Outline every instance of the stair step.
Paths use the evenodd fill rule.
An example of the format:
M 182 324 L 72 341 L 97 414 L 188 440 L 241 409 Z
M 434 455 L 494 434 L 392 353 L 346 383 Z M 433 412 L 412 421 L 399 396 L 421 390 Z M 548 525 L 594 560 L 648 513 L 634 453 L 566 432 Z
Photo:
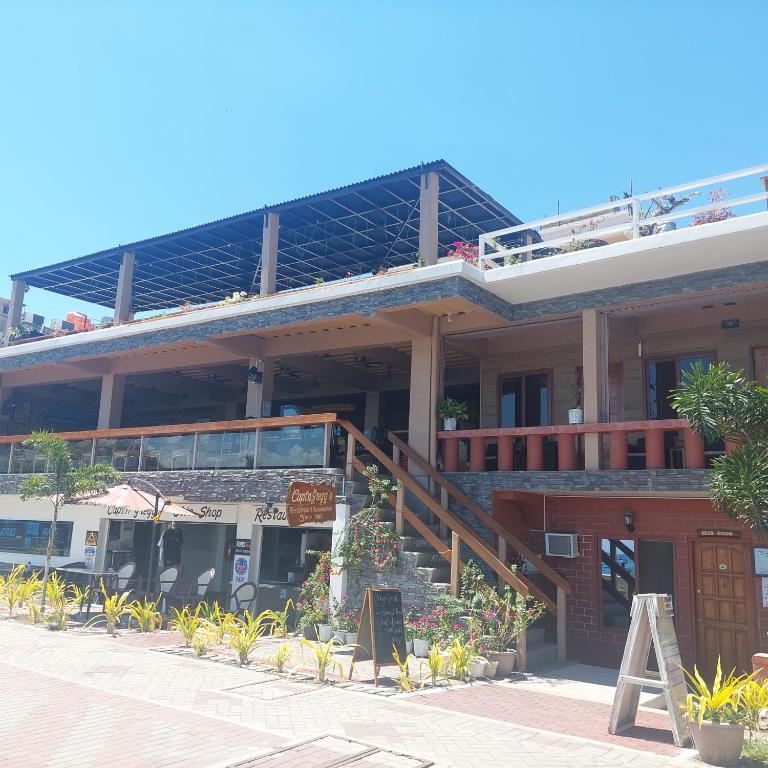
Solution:
M 418 535 L 412 535 L 408 534 L 400 537 L 400 548 L 402 551 L 415 552 L 425 552 L 434 551 L 431 545 L 422 537 Z
M 534 669 L 556 661 L 557 657 L 557 645 L 554 643 L 544 643 L 540 644 L 527 644 L 526 650 L 527 666 L 528 670 Z
M 450 566 L 441 567 L 417 567 L 417 573 L 423 580 L 432 583 L 441 582 L 445 583 L 450 581 Z

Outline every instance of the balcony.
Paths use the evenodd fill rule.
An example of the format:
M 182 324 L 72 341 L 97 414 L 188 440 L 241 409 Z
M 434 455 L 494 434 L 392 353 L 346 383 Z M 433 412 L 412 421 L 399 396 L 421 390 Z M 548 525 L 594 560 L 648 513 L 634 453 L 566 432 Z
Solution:
M 442 431 L 437 434 L 445 472 L 523 471 L 575 471 L 600 467 L 584 467 L 581 446 L 586 437 L 594 436 L 604 445 L 600 453 L 607 456 L 607 463 L 610 470 L 673 469 L 704 469 L 713 456 L 723 452 L 708 450 L 700 436 L 692 431 L 684 419 L 656 420 L 514 428 Z M 629 440 L 630 435 L 634 438 L 632 447 Z M 732 447 L 726 444 L 725 451 Z
M 332 464 L 332 427 L 336 421 L 336 414 L 315 414 L 308 416 L 282 417 L 195 424 L 129 428 L 81 432 L 59 433 L 67 441 L 75 464 L 107 463 L 124 473 L 199 470 L 241 470 L 289 468 L 329 468 Z M 29 436 L 2 436 L 0 440 L 0 474 L 20 474 L 45 473 L 48 469 L 46 460 L 25 443 Z

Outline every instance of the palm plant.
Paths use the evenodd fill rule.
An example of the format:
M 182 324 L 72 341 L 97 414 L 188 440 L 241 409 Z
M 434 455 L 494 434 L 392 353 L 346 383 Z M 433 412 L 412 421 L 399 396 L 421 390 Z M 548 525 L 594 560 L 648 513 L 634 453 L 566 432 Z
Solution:
M 410 673 L 409 667 L 409 663 L 412 657 L 410 654 L 406 654 L 406 658 L 402 661 L 396 646 L 393 644 L 393 658 L 398 668 L 398 675 L 395 682 L 399 690 L 404 693 L 411 693 L 416 690 L 416 683 Z
M 732 371 L 726 363 L 712 365 L 707 368 L 698 361 L 690 371 L 682 372 L 681 387 L 670 398 L 673 407 L 707 440 L 723 439 L 731 443 L 734 450 L 713 461 L 709 490 L 713 504 L 731 518 L 743 522 L 762 535 L 768 534 L 768 389 L 751 380 L 743 371 Z
M 279 611 L 273 610 L 267 610 L 262 613 L 264 620 L 269 622 L 268 628 L 270 636 L 285 638 L 287 637 L 287 628 L 291 610 L 295 610 L 295 606 L 292 600 L 288 599 L 284 606 L 283 610 Z
M 321 683 L 325 683 L 328 670 L 336 670 L 342 678 L 344 671 L 341 664 L 336 658 L 334 651 L 335 647 L 342 644 L 335 638 L 331 638 L 329 641 L 324 643 L 319 641 L 315 642 L 306 639 L 302 639 L 302 659 L 304 647 L 309 648 L 314 654 L 317 669 L 316 673 L 317 681 Z
M 687 694 L 684 708 L 686 717 L 691 723 L 696 722 L 700 728 L 704 720 L 716 723 L 743 723 L 748 716 L 743 699 L 743 691 L 750 681 L 752 675 L 736 675 L 733 669 L 727 676 L 723 675 L 719 656 L 715 676 L 711 689 L 706 683 L 695 665 L 693 673 L 683 670 L 688 680 L 690 692 Z
M 204 620 L 201 614 L 201 603 L 193 610 L 187 605 L 181 610 L 175 608 L 171 608 L 174 617 L 170 623 L 169 628 L 173 631 L 178 631 L 183 635 L 186 647 L 190 647 L 195 636 L 202 624 Z
M 130 595 L 130 590 L 109 596 L 102 580 L 101 583 L 101 590 L 104 600 L 103 613 L 89 620 L 84 626 L 88 626 L 102 620 L 106 622 L 107 633 L 111 635 L 115 634 L 118 625 L 122 617 L 128 614 L 129 610 L 128 599 Z
M 286 642 L 282 643 L 275 656 L 273 657 L 272 662 L 277 672 L 282 673 L 284 670 L 285 666 L 291 659 L 291 652 L 290 645 Z
M 9 613 L 9 617 L 13 617 L 13 612 L 15 608 L 23 602 L 24 594 L 24 581 L 23 577 L 26 565 L 20 564 L 13 568 L 6 577 L 0 577 L 0 593 L 8 608 Z
M 209 623 L 217 644 L 222 644 L 235 614 L 224 612 L 216 601 L 211 604 L 205 603 L 201 603 L 202 608 L 201 613 L 202 618 Z
M 45 565 L 42 582 L 41 609 L 44 612 L 52 556 L 55 542 L 56 528 L 62 507 L 80 497 L 102 493 L 108 486 L 119 482 L 121 476 L 111 465 L 103 463 L 75 467 L 67 442 L 58 435 L 45 431 L 37 431 L 24 443 L 46 459 L 48 471 L 46 475 L 33 475 L 24 479 L 19 487 L 22 500 L 35 499 L 48 499 L 53 507 L 53 516 L 48 537 Z
M 250 656 L 260 639 L 267 632 L 268 625 L 264 618 L 263 613 L 255 617 L 246 611 L 243 618 L 234 618 L 229 625 L 229 644 L 238 655 L 238 661 L 241 666 L 247 664 Z
M 473 647 L 471 643 L 462 644 L 458 638 L 454 638 L 452 643 L 448 650 L 448 663 L 452 676 L 461 681 L 466 680 L 469 676 L 469 672 L 470 664 L 474 657 Z
M 158 609 L 160 597 L 153 601 L 146 597 L 142 601 L 136 600 L 126 606 L 128 618 L 128 627 L 134 622 L 141 632 L 153 632 L 162 626 L 162 616 Z
M 427 663 L 429 671 L 429 678 L 432 686 L 436 686 L 440 678 L 444 675 L 444 671 L 446 663 L 446 655 L 435 642 L 430 649 L 427 659 Z

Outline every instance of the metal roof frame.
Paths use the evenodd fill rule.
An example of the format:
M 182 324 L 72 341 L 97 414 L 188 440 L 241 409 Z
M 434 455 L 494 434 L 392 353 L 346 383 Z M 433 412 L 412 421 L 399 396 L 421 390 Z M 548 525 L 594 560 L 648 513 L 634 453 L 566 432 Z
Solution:
M 218 301 L 238 290 L 254 293 L 259 283 L 263 222 L 268 212 L 281 214 L 277 266 L 277 291 L 309 286 L 321 278 L 327 282 L 413 262 L 418 252 L 420 174 L 434 170 L 440 174 L 438 242 L 441 251 L 457 240 L 474 241 L 481 233 L 521 223 L 517 218 L 442 159 L 386 175 L 156 237 L 116 247 L 52 265 L 12 275 L 12 280 L 24 280 L 27 285 L 107 307 L 114 307 L 120 264 L 126 250 L 135 253 L 132 300 L 133 312 L 168 309 L 189 302 L 196 304 Z

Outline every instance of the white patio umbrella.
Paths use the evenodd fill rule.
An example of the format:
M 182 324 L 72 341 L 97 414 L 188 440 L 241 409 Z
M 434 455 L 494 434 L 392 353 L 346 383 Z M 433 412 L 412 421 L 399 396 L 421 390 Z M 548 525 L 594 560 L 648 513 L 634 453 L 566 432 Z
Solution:
M 140 490 L 127 483 L 108 488 L 104 493 L 92 496 L 84 496 L 70 502 L 75 504 L 107 507 L 112 513 L 135 513 L 143 515 L 155 522 L 164 521 L 171 521 L 183 518 L 199 518 L 197 514 L 169 500 L 156 487 L 151 491 Z

